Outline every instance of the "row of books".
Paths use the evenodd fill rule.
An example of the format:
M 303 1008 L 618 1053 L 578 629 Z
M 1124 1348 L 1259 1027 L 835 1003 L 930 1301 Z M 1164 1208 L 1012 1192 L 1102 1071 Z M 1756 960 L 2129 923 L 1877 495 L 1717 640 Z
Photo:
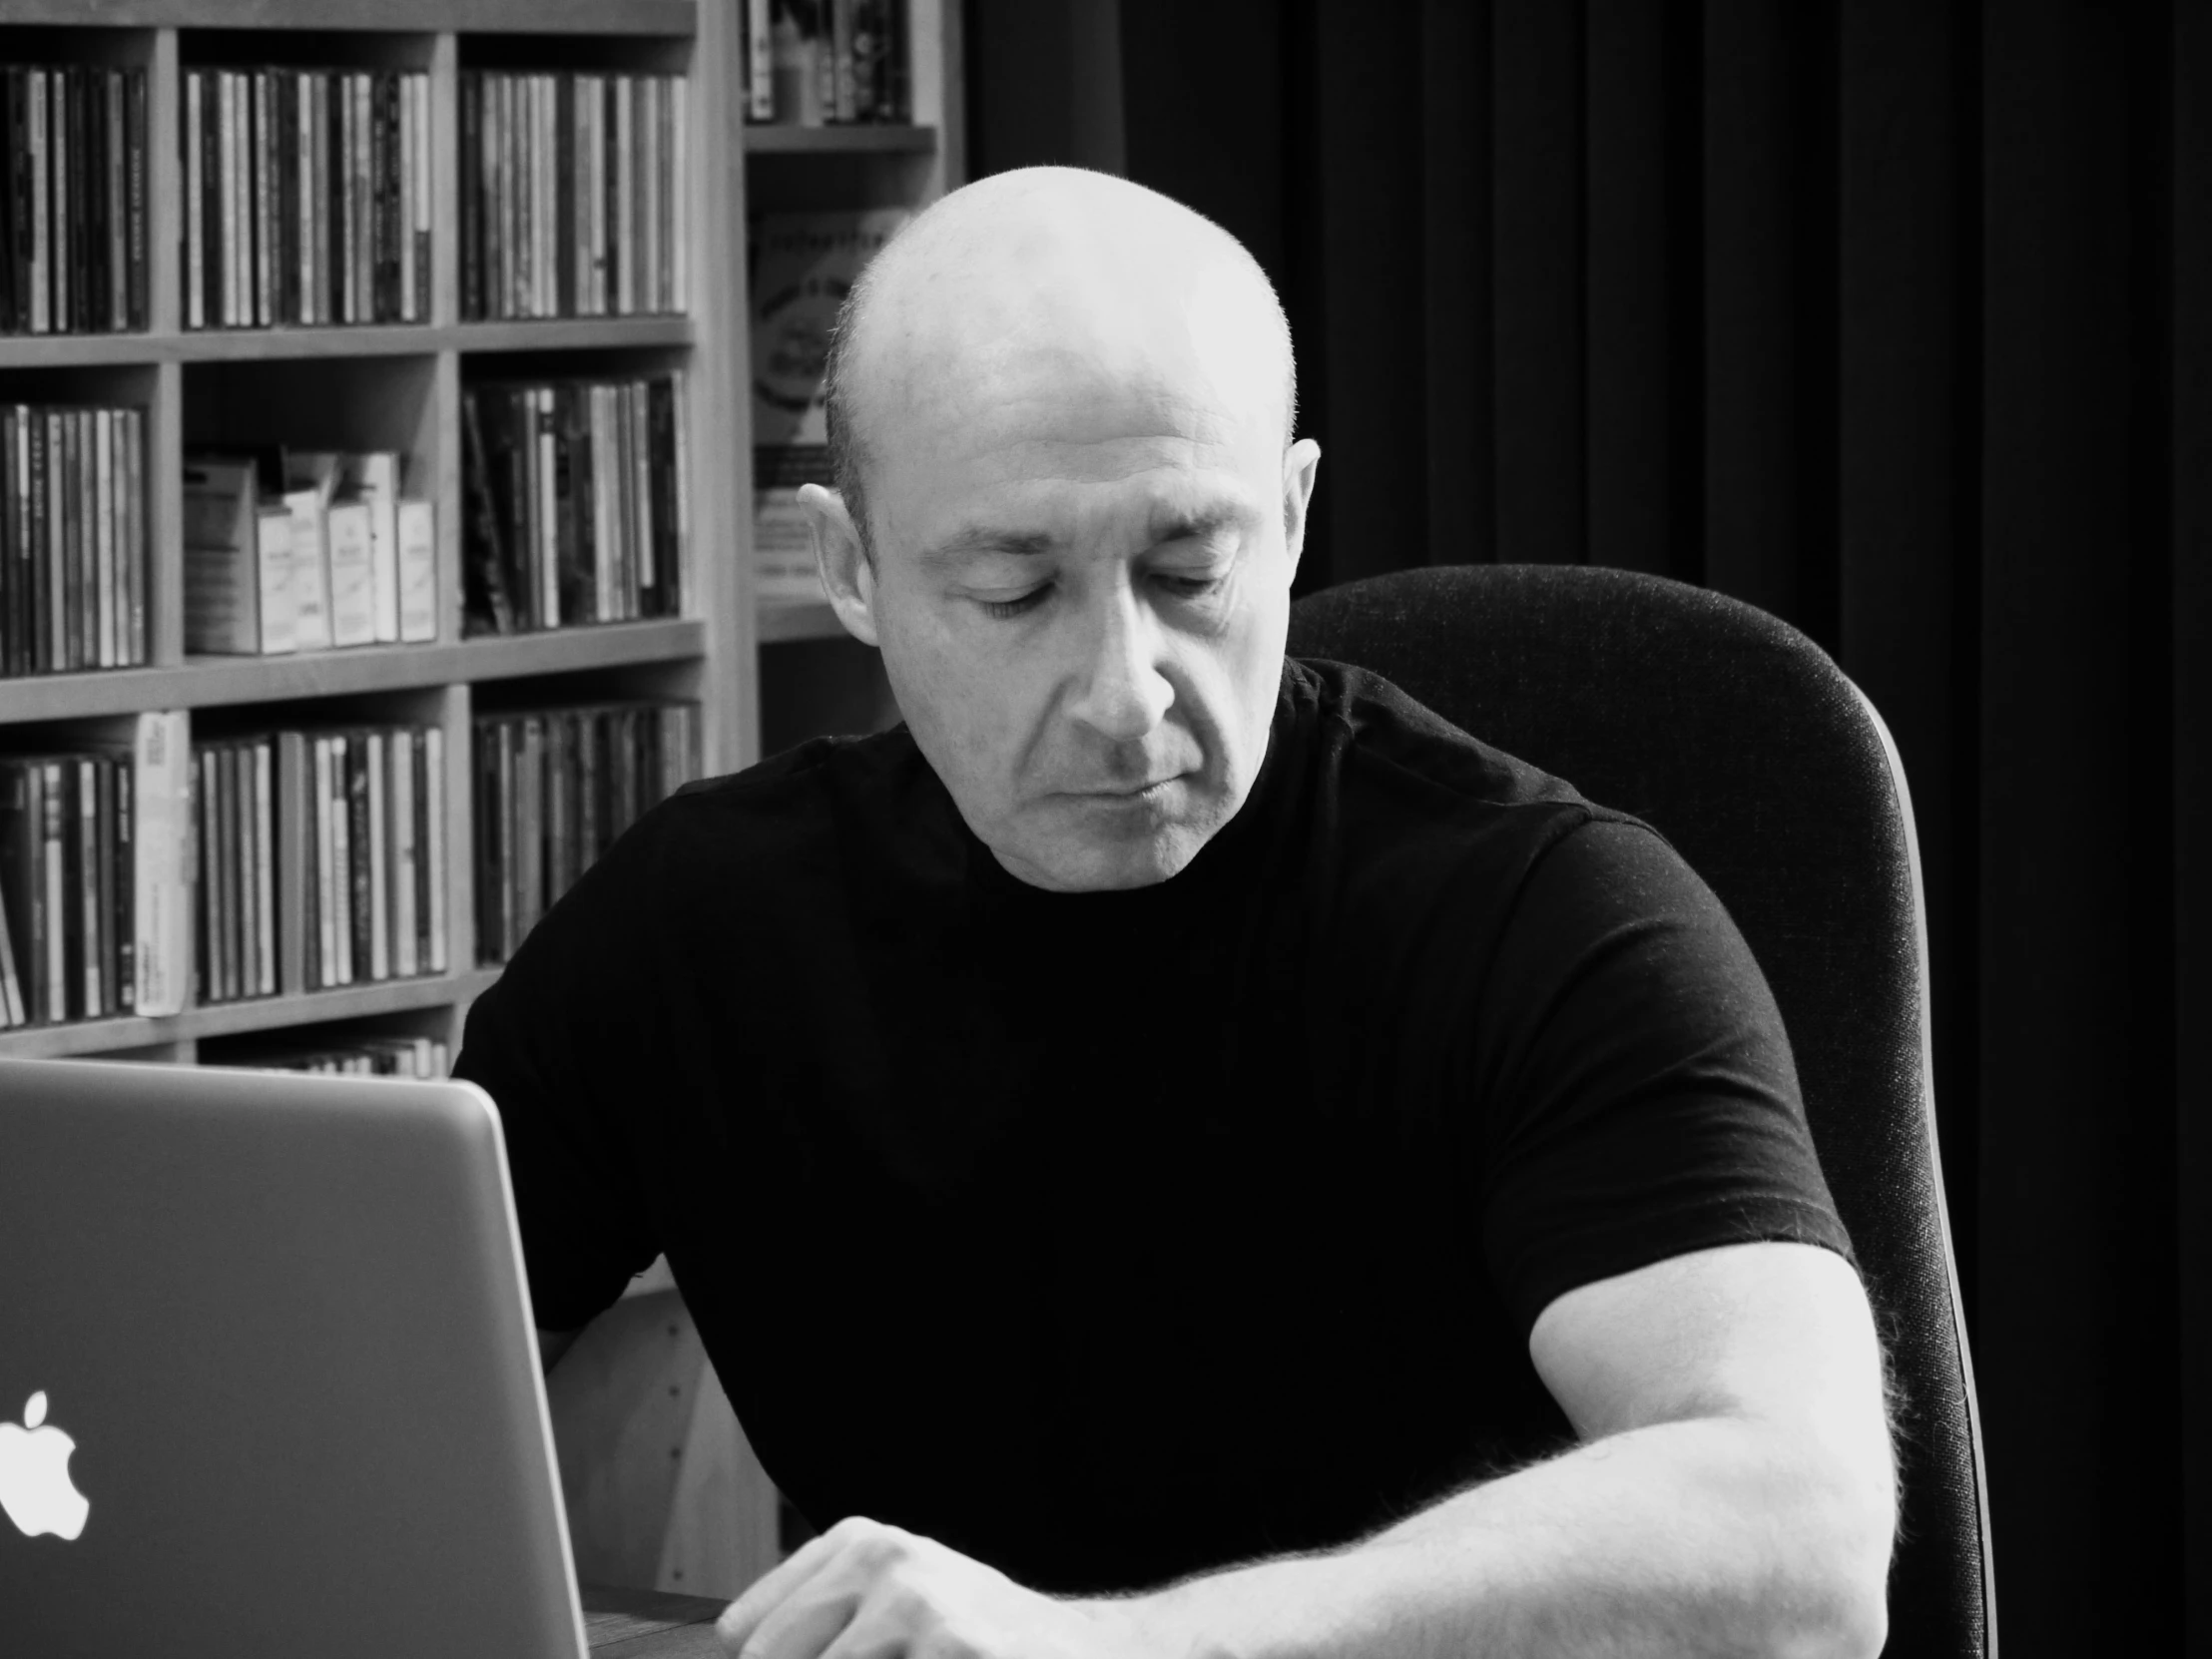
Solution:
M 471 319 L 626 315 L 686 310 L 687 284 L 684 232 L 689 170 L 685 80 L 681 75 L 469 72 L 460 79 L 461 314 Z
M 642 813 L 700 774 L 700 705 L 673 701 L 585 706 L 479 718 L 475 723 L 472 762 L 475 893 L 478 957 L 483 966 L 505 962 L 545 911 Z
M 432 148 L 428 76 L 423 72 L 195 67 L 185 70 L 180 115 L 184 175 L 183 319 L 192 328 L 424 321 L 429 315 Z
M 182 1008 L 189 944 L 187 844 L 191 778 L 185 717 L 180 712 L 141 715 L 132 742 L 84 746 L 68 753 L 0 758 L 0 1025 L 15 1026 L 129 1013 L 166 1014 Z
M 266 1040 L 225 1049 L 219 1059 L 207 1062 L 248 1068 L 325 1074 L 431 1079 L 450 1075 L 448 1046 L 443 1040 L 422 1036 L 363 1036 L 340 1042 L 301 1042 L 289 1039 Z
M 382 725 L 323 732 L 284 730 L 196 745 L 197 978 L 200 1000 L 211 1003 L 441 973 L 446 969 L 443 733 L 434 726 Z
M 0 189 L 6 196 L 0 217 L 0 333 L 140 330 L 147 326 L 147 81 L 144 69 L 14 64 L 0 65 Z
M 185 633 L 188 652 L 276 655 L 373 644 L 434 641 L 437 631 L 436 548 L 432 504 L 406 495 L 405 457 L 395 452 L 340 453 L 271 447 L 249 453 L 195 452 L 185 464 Z
M 141 665 L 149 661 L 147 620 L 148 536 L 145 503 L 145 412 L 136 407 L 70 407 L 0 404 L 0 675 L 13 676 Z
M 463 388 L 464 634 L 508 634 L 582 624 L 681 615 L 688 539 L 688 465 L 683 406 L 686 375 L 678 370 L 647 378 L 475 383 Z
M 746 62 L 747 112 L 750 121 L 807 126 L 852 123 L 903 123 L 911 120 L 907 0 L 747 0 Z

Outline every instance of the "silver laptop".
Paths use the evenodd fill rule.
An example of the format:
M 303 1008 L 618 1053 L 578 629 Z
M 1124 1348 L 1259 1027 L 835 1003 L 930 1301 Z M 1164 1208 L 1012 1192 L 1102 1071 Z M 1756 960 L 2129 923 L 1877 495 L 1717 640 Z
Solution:
M 0 1060 L 0 1648 L 25 1655 L 129 1655 L 578 1659 L 585 1646 L 496 1109 L 476 1086 L 114 1062 Z

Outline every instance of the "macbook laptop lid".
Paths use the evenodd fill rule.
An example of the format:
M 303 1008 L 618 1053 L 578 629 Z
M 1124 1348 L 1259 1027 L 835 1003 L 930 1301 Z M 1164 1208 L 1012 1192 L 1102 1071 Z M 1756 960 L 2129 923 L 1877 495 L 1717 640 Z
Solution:
M 582 1630 L 497 1113 L 476 1086 L 118 1062 L 0 1060 L 0 1606 L 8 1651 L 28 1654 L 312 1655 L 316 1658 L 578 1659 Z

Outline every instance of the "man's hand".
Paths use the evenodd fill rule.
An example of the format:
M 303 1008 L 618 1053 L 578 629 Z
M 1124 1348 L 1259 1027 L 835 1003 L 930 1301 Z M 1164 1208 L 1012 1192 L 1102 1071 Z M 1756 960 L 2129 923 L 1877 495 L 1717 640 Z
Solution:
M 1059 1600 L 1025 1588 L 996 1570 L 922 1536 L 853 1516 L 812 1541 L 753 1585 L 718 1621 L 717 1635 L 732 1659 L 1136 1659 L 1139 1643 L 1116 1603 Z

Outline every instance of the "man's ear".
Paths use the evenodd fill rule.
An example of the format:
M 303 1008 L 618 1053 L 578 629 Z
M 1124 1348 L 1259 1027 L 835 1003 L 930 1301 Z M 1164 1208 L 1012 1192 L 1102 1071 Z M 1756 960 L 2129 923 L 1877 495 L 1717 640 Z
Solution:
M 830 603 L 847 633 L 870 646 L 879 644 L 872 612 L 874 573 L 864 553 L 858 532 L 839 493 L 816 483 L 800 487 L 798 499 L 808 517 L 818 568 Z
M 1287 448 L 1284 459 L 1283 486 L 1286 543 L 1291 575 L 1295 578 L 1305 541 L 1311 499 L 1315 486 L 1321 452 L 1318 442 L 1310 438 L 1298 440 Z

